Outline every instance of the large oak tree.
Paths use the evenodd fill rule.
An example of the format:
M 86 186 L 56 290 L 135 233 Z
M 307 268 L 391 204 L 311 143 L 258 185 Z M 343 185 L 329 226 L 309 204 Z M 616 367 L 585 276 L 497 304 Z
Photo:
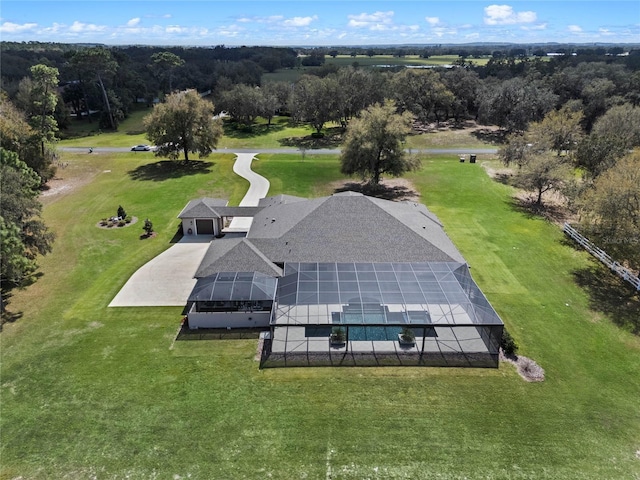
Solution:
M 360 117 L 352 120 L 347 129 L 341 155 L 341 172 L 350 175 L 357 174 L 368 180 L 370 185 L 378 185 L 382 174 L 398 176 L 405 172 L 417 169 L 421 163 L 417 158 L 408 154 L 404 148 L 404 141 L 411 129 L 412 116 L 407 112 L 397 115 L 394 101 L 384 104 L 375 104 L 364 110 Z
M 161 156 L 176 160 L 183 154 L 184 160 L 188 162 L 190 153 L 197 153 L 201 157 L 208 156 L 216 146 L 223 133 L 220 119 L 214 119 L 214 107 L 212 103 L 203 99 L 194 89 L 170 94 L 163 103 L 154 106 L 153 111 L 144 118 L 147 138 L 157 146 L 156 156 Z

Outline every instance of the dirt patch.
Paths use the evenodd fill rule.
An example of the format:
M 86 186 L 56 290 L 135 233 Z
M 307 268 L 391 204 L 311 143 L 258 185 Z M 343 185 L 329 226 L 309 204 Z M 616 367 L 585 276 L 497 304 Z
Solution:
M 506 357 L 501 348 L 499 356 L 500 361 L 512 364 L 516 367 L 518 374 L 525 380 L 529 382 L 542 382 L 545 378 L 545 373 L 544 369 L 531 359 L 527 357 L 515 355 Z
M 92 168 L 88 168 L 80 163 L 72 162 L 56 162 L 55 165 L 57 169 L 55 177 L 49 180 L 43 188 L 40 194 L 40 201 L 44 204 L 50 204 L 64 197 L 79 188 L 91 182 L 95 176 L 99 173 L 99 170 Z
M 395 201 L 405 201 L 420 202 L 420 196 L 413 185 L 409 180 L 402 178 L 392 178 L 388 179 L 383 179 L 378 186 L 372 187 L 366 182 L 356 182 L 349 180 L 344 180 L 331 182 L 330 186 L 333 191 L 337 193 L 341 192 L 352 191 L 379 198 Z

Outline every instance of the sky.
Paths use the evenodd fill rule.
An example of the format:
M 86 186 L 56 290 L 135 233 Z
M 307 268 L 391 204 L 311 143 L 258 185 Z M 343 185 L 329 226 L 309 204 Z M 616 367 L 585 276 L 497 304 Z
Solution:
M 365 1 L 361 0 L 229 1 L 218 0 L 174 1 L 143 0 L 139 1 L 75 0 L 68 1 L 46 0 L 2 0 L 0 4 L 0 41 L 37 41 L 41 42 L 163 45 L 331 46 L 417 44 L 459 44 L 479 42 L 522 43 L 640 43 L 640 0 L 609 1 L 570 0 L 509 1 L 453 0 L 445 1 L 411 0 Z

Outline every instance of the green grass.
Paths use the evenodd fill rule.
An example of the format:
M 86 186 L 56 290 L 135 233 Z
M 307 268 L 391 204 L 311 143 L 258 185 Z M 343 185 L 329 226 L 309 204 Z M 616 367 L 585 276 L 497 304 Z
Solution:
M 95 118 L 92 122 L 72 120 L 70 127 L 61 133 L 65 139 L 60 142 L 60 146 L 67 147 L 129 147 L 134 145 L 150 143 L 145 135 L 142 120 L 144 116 L 151 112 L 151 108 L 139 107 L 132 111 L 128 117 L 120 123 L 117 132 L 102 131 L 99 127 L 98 122 Z
M 255 340 L 172 342 L 182 308 L 106 308 L 109 301 L 134 270 L 167 246 L 178 225 L 177 214 L 189 199 L 204 195 L 239 198 L 244 183 L 231 173 L 232 156 L 215 155 L 193 170 L 176 169 L 135 154 L 87 156 L 63 154 L 70 165 L 61 175 L 92 171 L 94 181 L 46 205 L 45 218 L 59 235 L 53 253 L 41 260 L 43 276 L 36 284 L 14 296 L 10 308 L 25 315 L 2 331 L 1 478 L 197 478 L 360 479 L 364 478 L 619 479 L 640 477 L 639 449 L 640 341 L 588 308 L 589 297 L 573 283 L 572 273 L 592 264 L 586 255 L 564 244 L 557 227 L 512 208 L 510 188 L 490 181 L 479 164 L 460 164 L 455 156 L 426 158 L 422 170 L 409 176 L 472 266 L 472 273 L 521 345 L 521 352 L 539 362 L 547 372 L 545 383 L 526 384 L 508 364 L 494 370 L 420 368 L 311 368 L 258 370 Z M 314 195 L 327 190 L 326 183 L 339 177 L 336 157 L 261 155 L 255 168 L 272 180 L 271 194 Z M 116 210 L 121 203 L 131 215 L 152 218 L 158 237 L 140 241 L 141 225 L 114 230 L 97 229 L 94 222 Z

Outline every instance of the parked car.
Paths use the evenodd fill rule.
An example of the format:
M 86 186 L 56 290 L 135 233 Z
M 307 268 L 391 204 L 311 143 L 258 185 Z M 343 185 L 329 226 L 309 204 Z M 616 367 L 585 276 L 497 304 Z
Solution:
M 136 145 L 131 148 L 131 151 L 150 151 L 152 150 L 151 146 L 147 145 Z

